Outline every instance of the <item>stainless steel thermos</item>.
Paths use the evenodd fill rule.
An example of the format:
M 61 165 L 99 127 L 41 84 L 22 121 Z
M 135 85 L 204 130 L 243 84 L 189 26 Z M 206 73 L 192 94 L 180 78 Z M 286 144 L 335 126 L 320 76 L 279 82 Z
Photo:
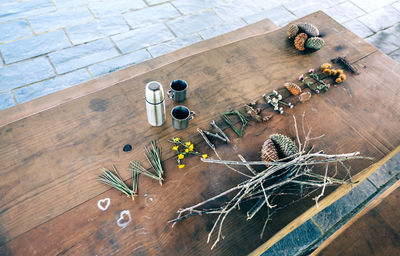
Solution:
M 162 85 L 159 82 L 155 81 L 151 81 L 153 82 L 149 82 L 146 86 L 146 93 L 145 91 L 146 99 L 146 105 L 148 121 L 152 126 L 159 126 L 163 125 L 166 119 L 165 112 L 165 108 L 164 93 Z

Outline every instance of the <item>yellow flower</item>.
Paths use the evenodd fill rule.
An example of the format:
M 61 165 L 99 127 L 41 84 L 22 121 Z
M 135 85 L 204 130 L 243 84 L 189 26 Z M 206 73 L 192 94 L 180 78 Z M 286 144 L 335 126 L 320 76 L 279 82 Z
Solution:
M 178 160 L 179 158 L 180 160 L 184 158 L 184 155 L 183 154 L 179 154 L 178 156 Z
M 180 169 L 184 168 L 185 165 L 183 164 L 179 164 L 181 165 L 178 165 L 179 170 Z
M 188 153 L 189 151 L 189 149 L 185 149 L 185 152 Z
M 207 154 L 203 154 L 202 157 L 204 159 L 205 159 L 209 156 Z
M 174 150 L 178 150 L 179 146 L 178 145 L 171 148 Z
M 341 83 L 343 80 L 340 78 L 338 78 L 334 81 L 336 81 L 336 83 Z
M 193 147 L 194 147 L 192 143 L 189 147 L 189 151 L 193 151 Z
M 186 147 L 189 147 L 191 144 L 190 140 L 189 142 L 186 142 Z
M 179 142 L 180 140 L 180 138 L 178 137 L 176 137 L 172 139 L 176 142 Z

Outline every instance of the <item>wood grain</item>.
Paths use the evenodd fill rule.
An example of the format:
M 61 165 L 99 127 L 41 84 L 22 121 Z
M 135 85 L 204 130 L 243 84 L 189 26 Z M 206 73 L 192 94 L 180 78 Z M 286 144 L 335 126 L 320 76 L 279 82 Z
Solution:
M 67 102 L 111 86 L 117 83 L 131 79 L 136 76 L 171 63 L 198 53 L 212 49 L 247 38 L 251 36 L 260 35 L 279 28 L 279 27 L 267 19 L 265 19 L 217 37 L 202 41 L 175 51 L 121 70 L 111 73 L 78 85 L 30 101 L 5 110 L 0 110 L 0 127 L 7 124 L 51 108 Z
M 352 219 L 337 231 L 315 251 L 312 255 L 336 255 L 340 254 L 347 255 L 369 255 L 373 256 L 390 255 L 400 255 L 400 213 L 397 208 L 400 202 L 400 181 L 398 181 L 383 193 L 360 212 Z
M 218 145 L 218 149 L 225 159 L 235 159 L 238 152 L 250 160 L 258 159 L 260 146 L 269 134 L 278 132 L 294 136 L 291 113 L 299 117 L 306 110 L 309 123 L 315 132 L 328 134 L 316 145 L 328 153 L 360 151 L 379 160 L 400 144 L 399 126 L 400 104 L 397 100 L 400 90 L 397 85 L 400 71 L 399 65 L 345 29 L 322 12 L 318 12 L 302 19 L 317 25 L 328 43 L 322 50 L 309 54 L 298 53 L 285 39 L 285 28 L 264 35 L 253 37 L 182 59 L 115 85 L 4 126 L 0 128 L 0 196 L 0 233 L 4 244 L 1 250 L 16 254 L 91 254 L 107 255 L 113 253 L 124 254 L 209 254 L 209 246 L 204 244 L 214 216 L 202 216 L 182 222 L 173 229 L 166 223 L 180 207 L 188 206 L 233 186 L 241 178 L 220 166 L 206 165 L 195 158 L 188 160 L 188 168 L 178 170 L 166 139 L 176 136 L 190 138 L 202 152 L 209 152 L 195 131 L 196 127 L 207 128 L 211 119 L 217 119 L 220 113 L 260 97 L 264 93 L 283 86 L 283 82 L 293 80 L 300 74 L 338 55 L 345 55 L 362 69 L 360 76 L 350 76 L 346 82 L 323 95 L 313 97 L 311 101 L 297 106 L 281 116 L 276 115 L 266 124 L 253 124 L 247 130 L 244 138 L 239 139 L 228 129 L 233 145 Z M 184 103 L 198 114 L 186 130 L 178 132 L 172 129 L 169 118 L 163 127 L 149 129 L 144 112 L 143 85 L 150 80 L 157 80 L 165 85 L 177 77 L 189 82 L 188 100 Z M 135 159 L 144 163 L 143 146 L 152 139 L 158 139 L 165 152 L 166 183 L 162 188 L 157 183 L 144 178 L 140 179 L 141 198 L 132 202 L 97 182 L 96 178 L 101 167 L 116 164 L 126 179 L 131 175 L 125 170 L 129 161 Z M 213 254 L 239 254 L 249 253 L 314 203 L 309 199 L 283 211 L 270 227 L 263 240 L 258 238 L 263 221 L 262 213 L 252 222 L 244 221 L 245 211 L 234 212 L 224 229 L 228 237 L 214 250 Z M 133 220 L 130 226 L 120 230 L 115 223 L 123 209 L 131 210 Z M 102 213 L 96 206 L 98 199 L 111 197 L 111 208 Z M 352 163 L 354 174 L 369 166 L 372 162 L 356 161 Z M 122 146 L 127 143 L 134 145 L 131 153 L 122 152 Z M 170 110 L 173 104 L 169 101 L 166 108 Z

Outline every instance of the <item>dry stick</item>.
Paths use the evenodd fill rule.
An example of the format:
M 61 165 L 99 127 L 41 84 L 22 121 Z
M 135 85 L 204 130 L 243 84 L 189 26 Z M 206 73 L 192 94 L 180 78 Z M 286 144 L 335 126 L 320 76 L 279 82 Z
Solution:
M 225 138 L 228 143 L 230 143 L 230 141 L 228 137 L 222 130 L 222 129 L 219 128 L 214 120 L 212 120 L 210 124 L 210 125 L 216 129 L 221 136 Z
M 204 131 L 199 128 L 197 128 L 197 130 L 201 135 L 209 147 L 214 150 L 215 149 L 215 145 L 211 143 L 207 137 L 204 133 Z
M 256 171 L 249 165 L 245 165 L 252 174 L 257 175 Z M 246 162 L 246 161 L 242 155 L 240 154 L 238 154 L 238 156 L 242 162 Z
M 218 158 L 221 159 L 221 158 L 216 150 L 215 145 L 210 142 L 207 137 L 204 133 L 204 131 L 199 128 L 197 128 L 197 130 L 201 135 L 210 148 L 213 150 Z M 252 177 L 248 175 L 243 173 L 236 169 L 226 164 L 225 164 L 228 168 L 242 175 L 248 177 Z
M 319 198 L 323 196 L 324 194 L 324 193 L 326 186 L 327 175 L 328 173 L 329 163 L 327 163 L 326 166 L 324 178 L 324 181 L 321 193 L 316 197 L 314 198 L 316 205 L 317 209 L 319 207 L 318 202 Z
M 300 141 L 299 134 L 298 132 L 296 119 L 294 115 L 292 115 L 294 121 L 294 125 L 296 133 L 296 137 L 298 142 L 298 151 L 301 152 L 302 152 L 302 145 Z M 300 154 L 301 156 L 301 153 Z
M 312 165 L 322 163 L 333 162 L 342 161 L 340 160 L 359 159 L 367 159 L 372 160 L 374 159 L 370 157 L 358 156 L 356 156 L 360 154 L 359 152 L 355 152 L 351 153 L 343 154 L 331 155 L 318 153 L 308 154 L 309 157 L 322 157 L 326 159 L 326 160 L 317 161 L 308 163 L 299 163 L 295 165 Z M 209 163 L 223 164 L 236 165 L 265 165 L 278 166 L 284 164 L 281 162 L 277 162 L 255 161 L 244 162 L 234 161 L 216 160 L 214 159 L 201 159 L 201 161 Z M 300 160 L 303 160 L 303 156 L 300 156 L 294 159 Z
M 227 142 L 227 140 L 218 134 L 216 133 L 212 133 L 204 130 L 203 132 L 207 135 L 212 137 L 216 138 L 225 142 Z

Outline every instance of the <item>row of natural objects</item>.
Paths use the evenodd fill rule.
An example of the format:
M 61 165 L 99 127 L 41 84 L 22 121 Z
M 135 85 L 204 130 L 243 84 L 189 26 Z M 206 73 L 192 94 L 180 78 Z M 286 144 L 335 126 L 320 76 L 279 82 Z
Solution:
M 323 47 L 325 43 L 323 39 L 319 37 L 320 33 L 317 27 L 309 23 L 302 22 L 302 23 L 293 24 L 289 25 L 286 33 L 289 40 L 293 40 L 294 45 L 297 50 L 303 51 L 307 48 L 315 50 L 319 50 Z

